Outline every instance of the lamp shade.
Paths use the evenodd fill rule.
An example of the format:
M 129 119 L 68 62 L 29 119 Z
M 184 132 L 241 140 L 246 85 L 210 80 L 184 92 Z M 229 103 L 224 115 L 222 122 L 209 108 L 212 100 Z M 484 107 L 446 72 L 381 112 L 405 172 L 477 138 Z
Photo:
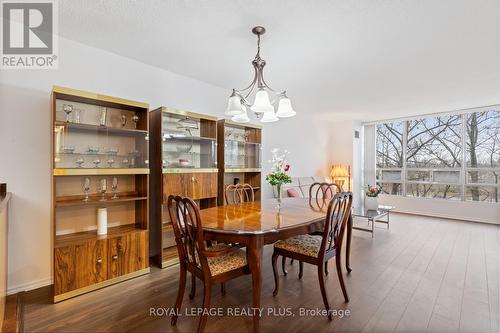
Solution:
M 250 120 L 247 114 L 247 110 L 245 106 L 242 105 L 242 113 L 235 115 L 232 116 L 231 120 L 238 123 L 246 123 L 250 121 Z
M 346 167 L 341 164 L 338 164 L 333 166 L 330 174 L 331 178 L 335 179 L 338 178 L 346 178 L 350 176 L 349 172 Z
M 276 115 L 281 118 L 291 117 L 296 115 L 296 113 L 292 108 L 290 99 L 286 97 L 280 99 L 278 108 L 277 113 Z
M 274 109 L 270 102 L 268 92 L 264 89 L 262 88 L 257 91 L 253 105 L 251 106 L 251 110 L 254 112 L 258 113 L 262 113 L 274 111 Z
M 279 119 L 276 115 L 274 111 L 269 111 L 271 112 L 265 112 L 261 120 L 262 123 L 266 123 L 278 121 Z
M 239 96 L 232 94 L 234 95 L 231 95 L 228 101 L 228 105 L 225 114 L 228 116 L 232 116 L 242 114 L 243 112 L 241 101 Z

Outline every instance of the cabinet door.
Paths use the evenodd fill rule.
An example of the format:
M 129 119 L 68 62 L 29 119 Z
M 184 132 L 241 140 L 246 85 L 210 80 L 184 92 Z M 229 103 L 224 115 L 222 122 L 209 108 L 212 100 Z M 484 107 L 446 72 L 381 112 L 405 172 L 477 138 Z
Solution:
M 56 295 L 88 286 L 106 280 L 107 276 L 107 240 L 97 240 L 95 241 L 89 241 L 84 243 L 67 246 L 55 249 L 54 256 L 55 265 L 54 266 L 54 290 Z
M 166 203 L 169 195 L 190 196 L 191 174 L 163 174 L 163 203 Z
M 192 199 L 201 199 L 217 197 L 217 173 L 196 173 L 191 175 L 191 187 Z
M 113 278 L 146 268 L 148 265 L 148 256 L 147 251 L 148 247 L 147 240 L 147 231 L 142 232 L 136 232 L 110 239 L 108 242 L 109 245 L 108 250 L 109 259 L 108 260 L 108 277 L 109 279 Z

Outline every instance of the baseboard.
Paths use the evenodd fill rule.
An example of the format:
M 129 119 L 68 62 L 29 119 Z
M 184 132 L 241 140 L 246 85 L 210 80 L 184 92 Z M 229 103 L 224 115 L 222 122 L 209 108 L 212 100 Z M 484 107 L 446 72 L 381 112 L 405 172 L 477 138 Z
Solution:
M 424 216 L 428 217 L 444 219 L 460 221 L 466 222 L 481 223 L 487 224 L 498 225 L 499 223 L 494 221 L 482 219 L 472 218 L 470 217 L 466 218 L 450 215 L 448 214 L 430 213 L 418 211 L 404 210 L 398 210 L 397 208 L 393 210 L 396 213 L 419 216 Z
M 35 289 L 36 289 L 47 286 L 52 284 L 52 279 L 53 278 L 50 277 L 42 279 L 34 281 L 33 281 L 15 286 L 9 286 L 7 291 L 7 295 L 10 295 L 25 291 L 29 291 Z

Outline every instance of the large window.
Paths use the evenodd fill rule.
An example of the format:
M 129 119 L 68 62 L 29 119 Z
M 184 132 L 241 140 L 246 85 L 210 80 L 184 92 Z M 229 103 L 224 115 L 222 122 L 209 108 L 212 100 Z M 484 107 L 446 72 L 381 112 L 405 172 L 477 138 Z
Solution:
M 377 171 L 376 178 L 386 194 L 417 197 L 490 202 L 500 202 L 500 107 L 479 112 L 422 118 L 414 120 L 378 124 L 376 130 L 376 163 Z

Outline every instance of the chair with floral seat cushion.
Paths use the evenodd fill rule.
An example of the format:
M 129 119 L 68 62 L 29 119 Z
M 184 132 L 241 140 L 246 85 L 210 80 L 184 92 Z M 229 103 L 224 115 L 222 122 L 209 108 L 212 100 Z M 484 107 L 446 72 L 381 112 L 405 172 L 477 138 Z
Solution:
M 323 209 L 335 195 L 335 194 L 343 191 L 342 187 L 338 184 L 325 182 L 315 182 L 310 185 L 309 190 L 309 205 L 314 208 Z M 284 256 L 282 259 L 282 270 L 285 275 L 287 274 L 286 267 L 286 259 Z M 299 261 L 299 280 L 303 275 L 303 263 Z M 325 274 L 328 275 L 328 262 L 325 262 Z M 312 235 L 322 235 L 323 231 L 310 233 Z M 293 264 L 293 258 L 290 263 Z
M 324 269 L 325 265 L 331 258 L 335 257 L 337 271 L 338 277 L 345 301 L 349 301 L 341 270 L 341 255 L 342 242 L 347 222 L 350 215 L 352 202 L 352 192 L 340 192 L 335 195 L 328 205 L 324 228 L 322 235 L 302 235 L 289 238 L 275 243 L 272 258 L 272 263 L 275 281 L 275 289 L 272 295 L 276 296 L 279 289 L 279 281 L 277 265 L 278 256 L 296 259 L 303 265 L 304 262 L 317 266 L 318 272 L 318 276 L 322 298 L 330 320 L 332 317 L 326 293 L 324 278 Z
M 204 287 L 203 313 L 199 320 L 198 332 L 203 332 L 208 318 L 207 314 L 210 304 L 211 286 L 215 284 L 222 284 L 231 279 L 250 273 L 245 251 L 227 244 L 219 243 L 212 246 L 207 246 L 204 236 L 199 210 L 195 202 L 191 198 L 169 195 L 167 202 L 169 215 L 173 225 L 179 258 L 180 270 L 179 288 L 175 305 L 176 313 L 172 318 L 171 324 L 176 325 L 181 306 L 186 284 L 187 271 L 191 272 L 192 280 L 190 299 L 195 296 L 195 279 L 198 278 L 203 281 Z

